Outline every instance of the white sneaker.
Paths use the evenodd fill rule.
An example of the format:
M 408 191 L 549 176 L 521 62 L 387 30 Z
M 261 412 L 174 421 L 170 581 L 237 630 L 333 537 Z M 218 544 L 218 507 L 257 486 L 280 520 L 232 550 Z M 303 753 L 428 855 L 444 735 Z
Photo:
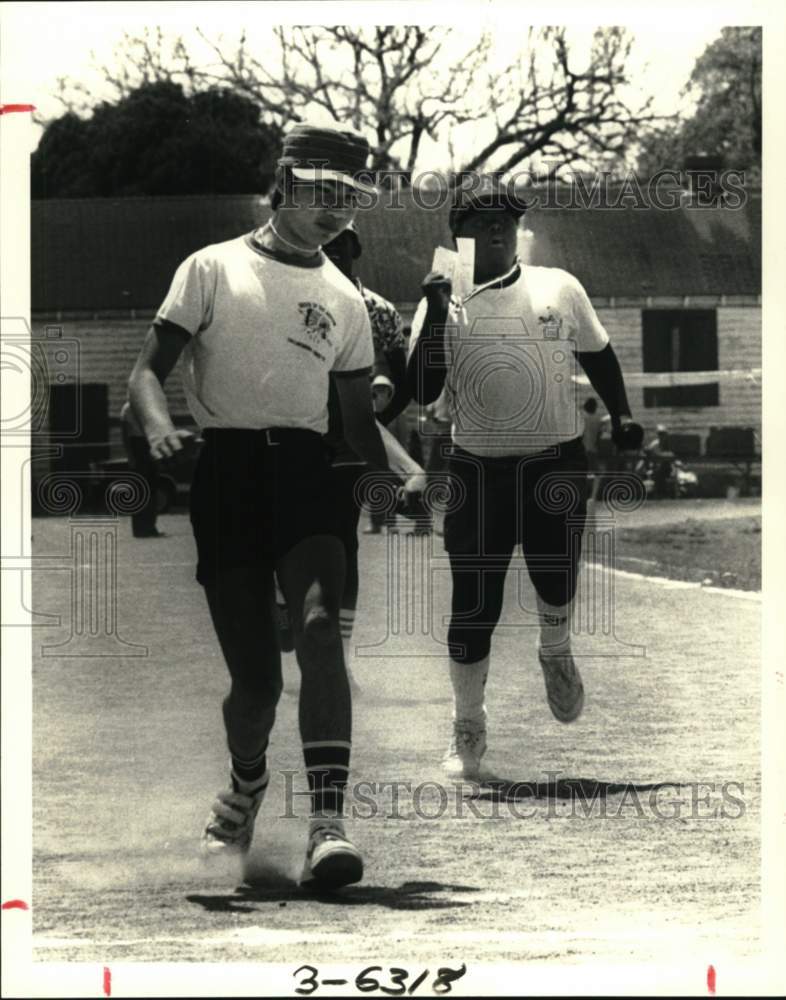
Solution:
M 360 853 L 347 837 L 342 822 L 337 820 L 325 820 L 313 825 L 310 831 L 304 869 L 300 882 L 317 882 L 332 889 L 360 881 L 363 875 L 363 861 Z
M 561 722 L 568 723 L 578 718 L 582 711 L 584 703 L 584 689 L 581 677 L 570 652 L 554 655 L 546 654 L 539 648 L 538 654 L 546 685 L 547 699 L 553 715 Z
M 267 785 L 254 795 L 248 795 L 230 790 L 219 791 L 207 820 L 201 838 L 200 846 L 202 855 L 206 858 L 248 853 L 253 838 L 255 819 L 267 790 Z
M 481 776 L 480 762 L 487 748 L 485 725 L 463 720 L 455 720 L 453 727 L 453 735 L 448 749 L 443 758 L 443 769 L 449 777 L 455 780 L 479 780 Z

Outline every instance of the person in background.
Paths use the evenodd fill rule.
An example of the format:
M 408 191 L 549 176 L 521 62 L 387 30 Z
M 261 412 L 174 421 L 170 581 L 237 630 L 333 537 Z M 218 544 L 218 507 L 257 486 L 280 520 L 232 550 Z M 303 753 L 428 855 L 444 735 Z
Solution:
M 432 482 L 436 476 L 446 471 L 448 464 L 448 456 L 452 447 L 452 440 L 451 431 L 452 423 L 449 409 L 444 391 L 437 400 L 424 407 L 424 422 L 428 427 L 428 436 L 429 444 L 426 465 L 427 482 Z M 442 535 L 442 529 L 438 527 L 434 529 L 433 518 L 430 513 L 423 529 L 423 533 L 429 533 L 435 529 L 437 535 Z
M 584 448 L 587 455 L 588 467 L 591 478 L 591 490 L 589 499 L 595 502 L 602 477 L 602 470 L 599 449 L 599 441 L 605 425 L 610 422 L 610 417 L 602 415 L 598 410 L 598 400 L 594 397 L 590 397 L 583 403 L 583 418 L 584 422 L 583 437 Z
M 157 529 L 157 501 L 158 469 L 151 452 L 145 433 L 134 414 L 129 401 L 126 401 L 121 411 L 121 422 L 122 438 L 130 469 L 144 478 L 149 493 L 143 507 L 131 515 L 133 537 L 138 538 L 162 538 L 165 534 Z
M 370 375 L 372 401 L 390 468 L 406 478 L 421 476 L 425 485 L 424 469 L 409 458 L 401 434 L 403 411 L 409 399 L 405 392 L 406 350 L 401 316 L 391 302 L 362 284 L 355 274 L 355 262 L 362 256 L 362 243 L 356 226 L 352 223 L 322 248 L 325 255 L 362 297 L 371 327 L 374 357 Z M 332 456 L 330 475 L 331 498 L 346 556 L 346 573 L 340 611 L 340 627 L 348 676 L 354 693 L 359 693 L 360 688 L 351 670 L 351 642 L 356 614 L 359 590 L 358 555 L 358 530 L 360 507 L 358 492 L 361 480 L 370 471 L 368 465 L 345 440 L 342 415 L 335 378 L 331 378 L 328 401 L 328 431 L 326 437 Z
M 654 486 L 656 496 L 664 499 L 672 493 L 669 489 L 669 483 L 672 473 L 675 455 L 671 448 L 668 430 L 664 424 L 658 424 L 656 428 L 656 437 L 645 447 L 645 456 L 652 462 Z

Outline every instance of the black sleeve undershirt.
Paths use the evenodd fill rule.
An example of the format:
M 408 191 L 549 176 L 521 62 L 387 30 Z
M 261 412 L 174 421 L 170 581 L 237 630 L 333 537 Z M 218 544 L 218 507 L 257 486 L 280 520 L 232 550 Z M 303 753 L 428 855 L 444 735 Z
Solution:
M 612 425 L 619 425 L 620 417 L 631 415 L 626 393 L 622 372 L 616 355 L 611 344 L 607 344 L 602 350 L 595 352 L 574 352 L 595 391 L 605 406 L 612 420 Z
M 407 391 L 410 397 L 421 404 L 434 402 L 440 395 L 443 389 L 447 372 L 447 354 L 445 348 L 445 327 L 448 319 L 447 312 L 438 306 L 429 304 L 421 332 L 408 362 L 406 376 Z

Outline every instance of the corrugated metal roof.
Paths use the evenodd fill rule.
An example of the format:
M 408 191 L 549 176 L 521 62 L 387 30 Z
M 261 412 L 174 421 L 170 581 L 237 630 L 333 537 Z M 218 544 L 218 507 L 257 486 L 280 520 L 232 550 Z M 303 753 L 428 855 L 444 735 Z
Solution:
M 256 196 L 238 196 L 45 200 L 32 202 L 32 303 L 34 312 L 153 309 L 161 302 L 177 264 L 197 248 L 231 238 L 262 223 L 271 212 Z M 761 284 L 761 198 L 750 192 L 743 208 L 620 209 L 536 207 L 527 214 L 527 224 L 535 234 L 532 263 L 563 267 L 578 277 L 592 296 L 757 295 Z M 415 205 L 409 195 L 401 195 L 402 209 L 383 203 L 360 214 L 357 224 L 364 247 L 358 270 L 363 282 L 394 302 L 415 302 L 436 245 L 451 246 L 446 209 L 431 210 Z

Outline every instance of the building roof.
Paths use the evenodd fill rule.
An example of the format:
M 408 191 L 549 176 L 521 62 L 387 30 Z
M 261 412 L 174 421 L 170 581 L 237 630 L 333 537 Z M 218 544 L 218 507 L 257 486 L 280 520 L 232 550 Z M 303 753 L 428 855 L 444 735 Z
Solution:
M 55 199 L 32 201 L 32 307 L 34 312 L 154 309 L 161 303 L 177 265 L 195 249 L 239 235 L 266 221 L 271 211 L 257 196 L 140 197 L 111 199 Z M 761 283 L 761 197 L 750 191 L 742 208 L 621 209 L 536 207 L 526 214 L 526 224 L 535 234 L 531 263 L 564 268 L 577 276 L 591 296 L 759 295 Z M 451 246 L 446 207 L 430 210 L 414 203 L 410 194 L 401 194 L 399 209 L 383 203 L 359 214 L 357 223 L 364 249 L 357 272 L 364 283 L 395 303 L 416 302 L 436 245 Z

